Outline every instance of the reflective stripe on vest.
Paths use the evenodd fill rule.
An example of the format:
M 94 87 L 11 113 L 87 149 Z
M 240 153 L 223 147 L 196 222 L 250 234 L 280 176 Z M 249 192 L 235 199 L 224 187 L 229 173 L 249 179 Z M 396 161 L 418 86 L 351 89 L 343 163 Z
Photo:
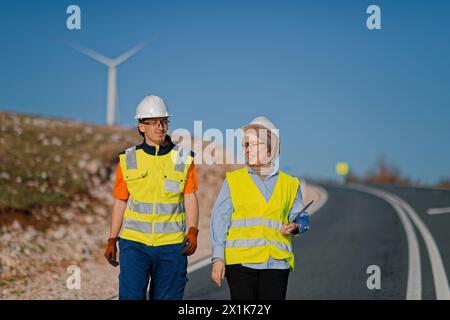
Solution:
M 238 219 L 233 219 L 231 223 L 230 228 L 239 228 L 246 227 L 261 226 L 265 226 L 270 228 L 279 229 L 281 228 L 282 224 L 281 222 L 273 220 L 261 218 L 262 217 L 257 217 L 259 218 Z
M 179 222 L 164 222 L 166 223 L 156 222 L 154 224 L 155 228 L 154 233 L 161 234 L 167 234 L 180 232 L 184 232 L 186 228 L 184 220 Z M 123 226 L 124 228 L 148 234 L 152 234 L 152 228 L 153 224 L 150 222 L 145 222 L 129 218 L 125 218 Z
M 167 214 L 184 213 L 184 200 L 183 202 L 173 203 L 155 203 L 155 211 L 154 213 L 159 214 Z M 150 203 L 140 202 L 132 199 L 128 199 L 127 204 L 127 209 L 138 213 L 145 214 L 153 214 L 153 208 L 154 203 Z
M 185 227 L 185 221 L 181 221 L 179 222 L 170 222 L 160 223 L 156 222 L 155 225 L 155 233 L 162 234 L 175 233 L 180 232 L 184 232 L 186 228 Z
M 126 150 L 126 165 L 127 169 L 137 169 L 136 149 L 136 146 L 134 146 Z
M 263 238 L 254 238 L 256 239 L 234 240 L 227 240 L 226 243 L 226 247 L 233 248 L 238 248 L 259 247 L 269 245 L 273 245 L 280 249 L 281 250 L 285 251 L 292 252 L 292 248 L 291 245 L 290 245 L 280 242 L 269 240 L 267 240 Z
M 178 152 L 175 163 L 175 170 L 178 171 L 184 171 L 185 165 L 187 161 L 188 156 L 190 155 L 190 151 L 188 149 L 181 147 L 178 145 L 177 145 L 172 149 Z
M 150 222 L 144 222 L 137 220 L 136 220 L 129 218 L 125 218 L 124 221 L 123 228 L 125 229 L 129 229 L 140 232 L 149 234 L 152 233 L 152 223 Z

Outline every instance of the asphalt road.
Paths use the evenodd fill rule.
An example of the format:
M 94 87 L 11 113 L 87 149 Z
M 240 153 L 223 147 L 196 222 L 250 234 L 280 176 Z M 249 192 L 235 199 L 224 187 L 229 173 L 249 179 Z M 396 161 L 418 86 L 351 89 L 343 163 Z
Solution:
M 427 299 L 448 298 L 448 278 L 444 278 L 450 274 L 450 213 L 431 215 L 427 214 L 427 209 L 437 207 L 450 207 L 450 190 L 442 190 L 379 186 L 371 186 L 371 189 L 362 189 L 357 186 L 320 185 L 328 192 L 328 201 L 311 217 L 311 230 L 293 241 L 296 260 L 296 269 L 290 274 L 287 299 Z M 184 299 L 230 299 L 226 280 L 220 289 L 210 279 L 211 265 L 189 273 L 189 280 L 185 292 Z M 381 288 L 369 290 L 367 286 L 368 273 L 367 268 L 372 265 L 379 266 L 381 271 Z

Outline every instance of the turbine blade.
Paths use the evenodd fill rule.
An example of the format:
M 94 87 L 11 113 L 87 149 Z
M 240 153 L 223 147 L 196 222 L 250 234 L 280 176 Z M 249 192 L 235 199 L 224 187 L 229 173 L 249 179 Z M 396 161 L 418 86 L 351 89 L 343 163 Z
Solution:
M 117 66 L 124 62 L 128 59 L 130 58 L 137 53 L 146 46 L 153 40 L 157 38 L 159 35 L 159 33 L 157 33 L 152 36 L 152 38 L 145 41 L 127 51 L 115 59 L 113 61 L 114 65 Z
M 138 52 L 144 47 L 145 47 L 147 43 L 146 44 L 145 42 L 138 45 L 127 51 L 115 59 L 113 61 L 114 65 L 117 66 L 124 62 L 128 59 L 130 58 Z
M 108 66 L 112 66 L 114 64 L 113 60 L 89 48 L 76 44 L 69 43 L 70 46 L 82 53 L 99 62 Z

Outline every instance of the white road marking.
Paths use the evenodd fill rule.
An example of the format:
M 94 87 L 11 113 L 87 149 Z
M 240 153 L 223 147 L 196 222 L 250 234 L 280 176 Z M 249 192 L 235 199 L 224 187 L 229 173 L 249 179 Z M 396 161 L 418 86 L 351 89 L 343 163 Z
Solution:
M 300 186 L 302 194 L 305 194 L 304 190 L 306 189 L 308 185 L 310 185 L 317 189 L 320 195 L 318 200 L 312 204 L 307 211 L 310 215 L 314 214 L 316 212 L 326 203 L 328 198 L 328 194 L 325 189 L 317 185 L 313 184 L 311 184 L 305 180 L 301 179 L 300 182 Z
M 316 212 L 327 202 L 328 198 L 328 194 L 325 189 L 317 185 L 313 185 L 319 190 L 320 196 L 320 197 L 317 203 L 316 204 L 312 204 L 311 207 L 310 214 L 312 214 Z
M 431 264 L 433 276 L 436 295 L 437 300 L 450 300 L 450 290 L 448 280 L 443 262 L 437 245 L 431 233 L 427 227 L 420 218 L 418 214 L 414 210 L 407 202 L 398 196 L 394 195 L 403 206 L 405 208 L 411 219 L 418 229 L 421 234 L 422 238 L 424 239 L 429 256 Z
M 427 210 L 427 214 L 431 215 L 440 214 L 450 213 L 450 207 L 445 207 L 441 208 L 430 208 Z
M 450 300 L 450 290 L 444 265 L 437 245 L 431 233 L 415 211 L 405 200 L 395 194 L 374 188 L 365 186 L 357 186 L 360 188 L 374 192 L 378 192 L 381 196 L 382 193 L 386 199 L 389 198 L 393 201 L 406 212 L 419 231 L 425 243 L 431 264 L 435 290 L 437 300 Z
M 188 274 L 200 269 L 209 265 L 211 265 L 211 257 L 208 257 L 193 264 L 187 268 L 187 272 Z
M 394 199 L 391 195 L 384 191 L 365 186 L 357 185 L 352 185 L 351 187 L 359 191 L 368 193 L 377 197 L 381 198 L 389 203 L 394 209 L 398 215 L 406 234 L 408 249 L 408 272 L 407 285 L 406 300 L 422 300 L 422 288 L 421 267 L 420 252 L 417 237 L 412 224 L 408 218 L 407 215 L 399 204 Z

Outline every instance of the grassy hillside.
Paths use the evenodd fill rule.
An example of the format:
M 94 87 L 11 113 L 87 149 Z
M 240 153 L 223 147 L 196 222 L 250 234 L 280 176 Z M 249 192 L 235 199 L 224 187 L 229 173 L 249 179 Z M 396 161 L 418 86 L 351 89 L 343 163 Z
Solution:
M 1 112 L 0 117 L 0 212 L 15 211 L 29 213 L 32 209 L 44 206 L 62 205 L 66 203 L 76 195 L 87 195 L 90 188 L 109 179 L 118 153 L 127 147 L 141 141 L 140 137 L 135 130 L 113 127 L 105 127 L 72 121 L 33 116 L 12 114 Z

